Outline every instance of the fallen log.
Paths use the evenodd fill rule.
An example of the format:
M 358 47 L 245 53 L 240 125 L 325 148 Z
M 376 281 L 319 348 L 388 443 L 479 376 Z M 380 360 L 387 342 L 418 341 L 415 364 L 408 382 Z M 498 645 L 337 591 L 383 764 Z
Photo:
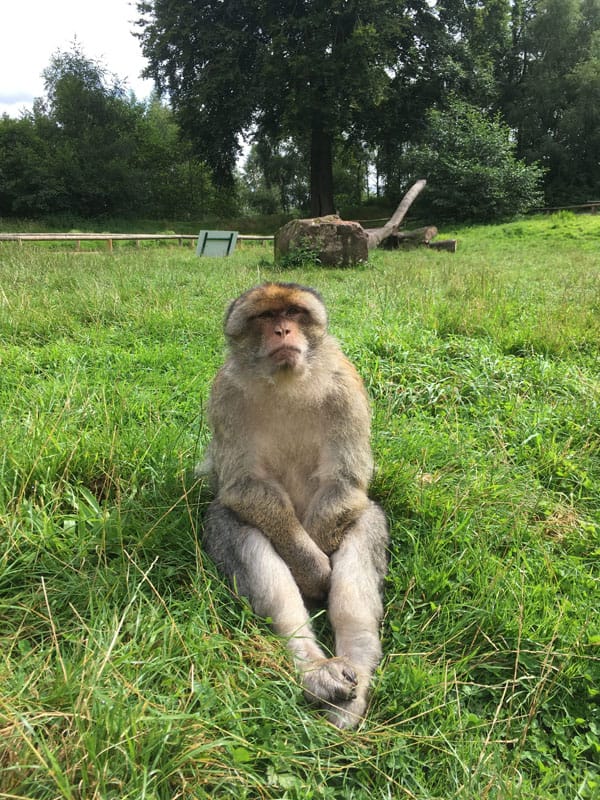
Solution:
M 414 184 L 405 195 L 394 213 L 385 225 L 381 228 L 365 229 L 368 237 L 368 250 L 377 248 L 383 240 L 396 233 L 410 207 L 419 194 L 425 187 L 426 181 L 423 178 Z
M 434 242 L 430 242 L 428 245 L 429 247 L 434 249 L 443 250 L 453 253 L 457 251 L 457 239 L 450 239 L 448 240 L 441 240 Z
M 432 239 L 438 235 L 438 229 L 434 226 L 427 226 L 409 231 L 397 231 L 391 234 L 381 242 L 380 246 L 384 249 L 397 249 L 401 247 L 415 247 L 419 245 L 429 245 Z
M 346 221 L 335 215 L 290 221 L 276 232 L 274 239 L 275 261 L 280 263 L 285 259 L 308 259 L 325 266 L 347 267 L 366 262 L 369 251 L 380 246 L 390 248 L 420 245 L 456 252 L 456 242 L 451 240 L 435 243 L 431 241 L 438 233 L 436 226 L 428 226 L 411 231 L 399 231 L 399 227 L 413 202 L 426 185 L 426 180 L 419 180 L 408 190 L 391 218 L 381 228 L 363 228 L 358 222 Z

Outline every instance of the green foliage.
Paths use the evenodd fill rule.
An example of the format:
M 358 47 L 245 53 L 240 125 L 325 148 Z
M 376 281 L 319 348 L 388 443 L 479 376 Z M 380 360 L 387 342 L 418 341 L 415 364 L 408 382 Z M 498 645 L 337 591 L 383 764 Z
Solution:
M 245 161 L 241 181 L 242 195 L 241 202 L 250 214 L 271 214 L 281 212 L 289 214 L 292 210 L 306 208 L 309 204 L 309 190 L 306 167 L 306 155 L 290 140 L 283 142 L 272 141 L 264 135 L 253 144 Z
M 408 149 L 403 160 L 405 173 L 415 179 L 422 177 L 427 178 L 429 186 L 423 205 L 428 206 L 434 219 L 449 219 L 478 221 L 511 218 L 541 202 L 540 184 L 542 173 L 539 167 L 526 164 L 515 157 L 515 146 L 508 128 L 497 119 L 486 118 L 479 109 L 456 100 L 444 111 L 433 110 L 429 112 L 422 143 Z
M 367 118 L 376 113 L 402 60 L 409 57 L 421 33 L 414 18 L 417 11 L 420 19 L 431 15 L 428 3 L 418 0 L 409 6 L 392 0 L 333 0 L 307 3 L 290 0 L 274 3 L 245 2 L 232 7 L 217 0 L 202 0 L 198 2 L 139 2 L 142 45 L 149 64 L 147 72 L 170 97 L 184 132 L 212 168 L 217 186 L 232 187 L 235 161 L 239 151 L 238 136 L 253 128 L 275 142 L 292 138 L 299 147 L 304 143 L 309 151 L 311 204 L 314 215 L 333 213 L 332 148 L 342 133 L 363 130 Z
M 76 43 L 69 51 L 55 53 L 45 73 L 46 93 L 22 119 L 0 119 L 0 212 L 4 217 L 57 215 L 104 218 L 124 215 L 189 219 L 240 214 L 322 214 L 361 204 L 373 193 L 394 209 L 418 166 L 417 178 L 429 174 L 430 210 L 439 219 L 496 219 L 534 204 L 571 205 L 597 199 L 600 182 L 600 0 L 469 0 L 438 3 L 387 0 L 248 2 L 140 0 L 139 34 L 148 62 L 147 74 L 170 99 L 167 107 L 156 97 L 140 104 L 102 63 L 87 58 Z M 460 157 L 436 150 L 452 126 Z M 244 169 L 240 170 L 239 157 L 248 141 L 253 143 Z M 427 194 L 419 202 L 425 211 Z
M 520 69 L 512 86 L 507 90 L 503 110 L 510 125 L 517 131 L 519 155 L 540 162 L 547 171 L 545 182 L 548 204 L 587 202 L 596 197 L 600 183 L 600 166 L 597 158 L 598 104 L 599 92 L 598 75 L 600 23 L 600 5 L 597 0 L 545 0 L 531 6 L 522 30 L 518 58 Z
M 297 147 L 292 140 L 278 143 L 270 140 L 268 136 L 262 136 L 251 148 L 244 164 L 240 179 L 240 202 L 249 214 L 283 212 L 289 214 L 294 212 L 306 215 L 310 213 L 310 190 L 308 178 L 308 147 Z M 361 205 L 368 186 L 368 171 L 373 155 L 356 141 L 340 139 L 333 144 L 333 171 L 337 209 Z
M 288 269 L 301 268 L 313 265 L 314 266 L 321 264 L 319 251 L 312 246 L 310 242 L 300 243 L 299 246 L 292 248 L 278 260 L 278 266 L 282 269 Z
M 16 121 L 4 116 L 0 121 L 0 210 L 3 215 L 42 215 L 65 208 L 68 203 L 68 191 L 63 176 L 58 174 L 62 163 L 62 156 L 52 152 L 53 127 L 48 120 L 26 116 Z
M 60 156 L 54 168 L 59 170 L 70 205 L 79 208 L 84 216 L 100 215 L 108 210 L 124 210 L 134 201 L 137 187 L 131 179 L 131 170 L 136 144 L 133 134 L 138 116 L 132 104 L 127 102 L 124 90 L 116 79 L 108 80 L 103 66 L 86 58 L 76 44 L 70 52 L 55 54 L 44 74 L 47 103 L 38 102 L 34 116 L 46 113 L 52 130 L 49 146 L 56 148 Z M 115 197 L 119 197 L 120 207 L 110 209 Z
M 316 286 L 329 303 L 332 330 L 359 368 L 374 402 L 373 441 L 377 465 L 372 491 L 388 513 L 392 538 L 383 630 L 384 655 L 365 724 L 357 732 L 341 733 L 305 704 L 283 644 L 227 588 L 198 545 L 208 494 L 192 474 L 209 437 L 203 410 L 210 382 L 222 359 L 221 311 L 242 289 L 278 275 L 266 247 L 241 243 L 229 259 L 200 258 L 178 248 L 78 255 L 4 243 L 0 265 L 0 435 L 3 445 L 0 460 L 0 794 L 42 800 L 61 798 L 236 798 L 285 800 L 382 799 L 594 800 L 600 784 L 600 677 L 597 603 L 600 555 L 599 218 L 562 214 L 498 226 L 442 231 L 460 239 L 459 252 L 374 252 L 367 269 L 323 270 L 313 264 L 298 265 L 285 278 Z
M 69 213 L 85 218 L 115 215 L 133 215 L 155 217 L 165 215 L 202 216 L 217 206 L 207 166 L 193 157 L 189 146 L 182 142 L 172 112 L 153 98 L 145 105 L 128 96 L 118 78 L 109 77 L 101 63 L 88 59 L 76 44 L 68 52 L 56 52 L 44 74 L 46 97 L 36 101 L 33 112 L 16 121 L 4 116 L 0 122 L 0 212 L 5 215 L 38 216 Z

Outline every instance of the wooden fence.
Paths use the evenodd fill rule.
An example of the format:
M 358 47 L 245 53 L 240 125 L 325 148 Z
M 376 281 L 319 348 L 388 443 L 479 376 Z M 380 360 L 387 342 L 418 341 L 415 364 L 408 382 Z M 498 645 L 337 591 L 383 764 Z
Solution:
M 196 242 L 198 238 L 198 234 L 127 234 L 105 233 L 0 233 L 0 241 L 20 242 L 21 246 L 25 242 L 64 241 L 75 242 L 79 251 L 82 242 L 93 241 L 99 241 L 106 242 L 109 251 L 113 252 L 113 243 L 120 241 L 134 241 L 138 247 L 140 242 L 148 240 L 152 241 L 161 240 L 176 241 L 180 246 L 189 241 Z M 250 235 L 238 235 L 238 241 L 272 241 L 274 236 Z
M 600 201 L 587 201 L 589 202 L 573 205 L 566 205 L 551 207 L 539 207 L 530 209 L 532 213 L 554 213 L 565 210 L 582 211 L 588 211 L 594 215 L 600 208 Z

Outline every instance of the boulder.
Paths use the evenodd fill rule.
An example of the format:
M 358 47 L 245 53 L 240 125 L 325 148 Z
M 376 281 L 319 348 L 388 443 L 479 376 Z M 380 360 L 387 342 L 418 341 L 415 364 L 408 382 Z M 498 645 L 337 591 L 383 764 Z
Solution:
M 335 215 L 316 218 L 290 221 L 276 232 L 274 245 L 276 262 L 296 250 L 313 253 L 323 266 L 347 267 L 368 261 L 368 235 L 358 222 L 346 221 Z

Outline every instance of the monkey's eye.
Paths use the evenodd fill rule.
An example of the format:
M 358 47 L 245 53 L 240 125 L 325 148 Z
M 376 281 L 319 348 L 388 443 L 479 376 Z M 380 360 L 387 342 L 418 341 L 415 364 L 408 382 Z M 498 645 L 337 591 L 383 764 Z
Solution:
M 277 315 L 275 311 L 271 310 L 267 310 L 263 312 L 259 314 L 258 314 L 256 318 L 261 319 L 274 319 Z
M 286 317 L 292 317 L 297 316 L 303 313 L 304 313 L 304 309 L 300 307 L 296 306 L 291 306 L 286 309 L 285 314 Z

